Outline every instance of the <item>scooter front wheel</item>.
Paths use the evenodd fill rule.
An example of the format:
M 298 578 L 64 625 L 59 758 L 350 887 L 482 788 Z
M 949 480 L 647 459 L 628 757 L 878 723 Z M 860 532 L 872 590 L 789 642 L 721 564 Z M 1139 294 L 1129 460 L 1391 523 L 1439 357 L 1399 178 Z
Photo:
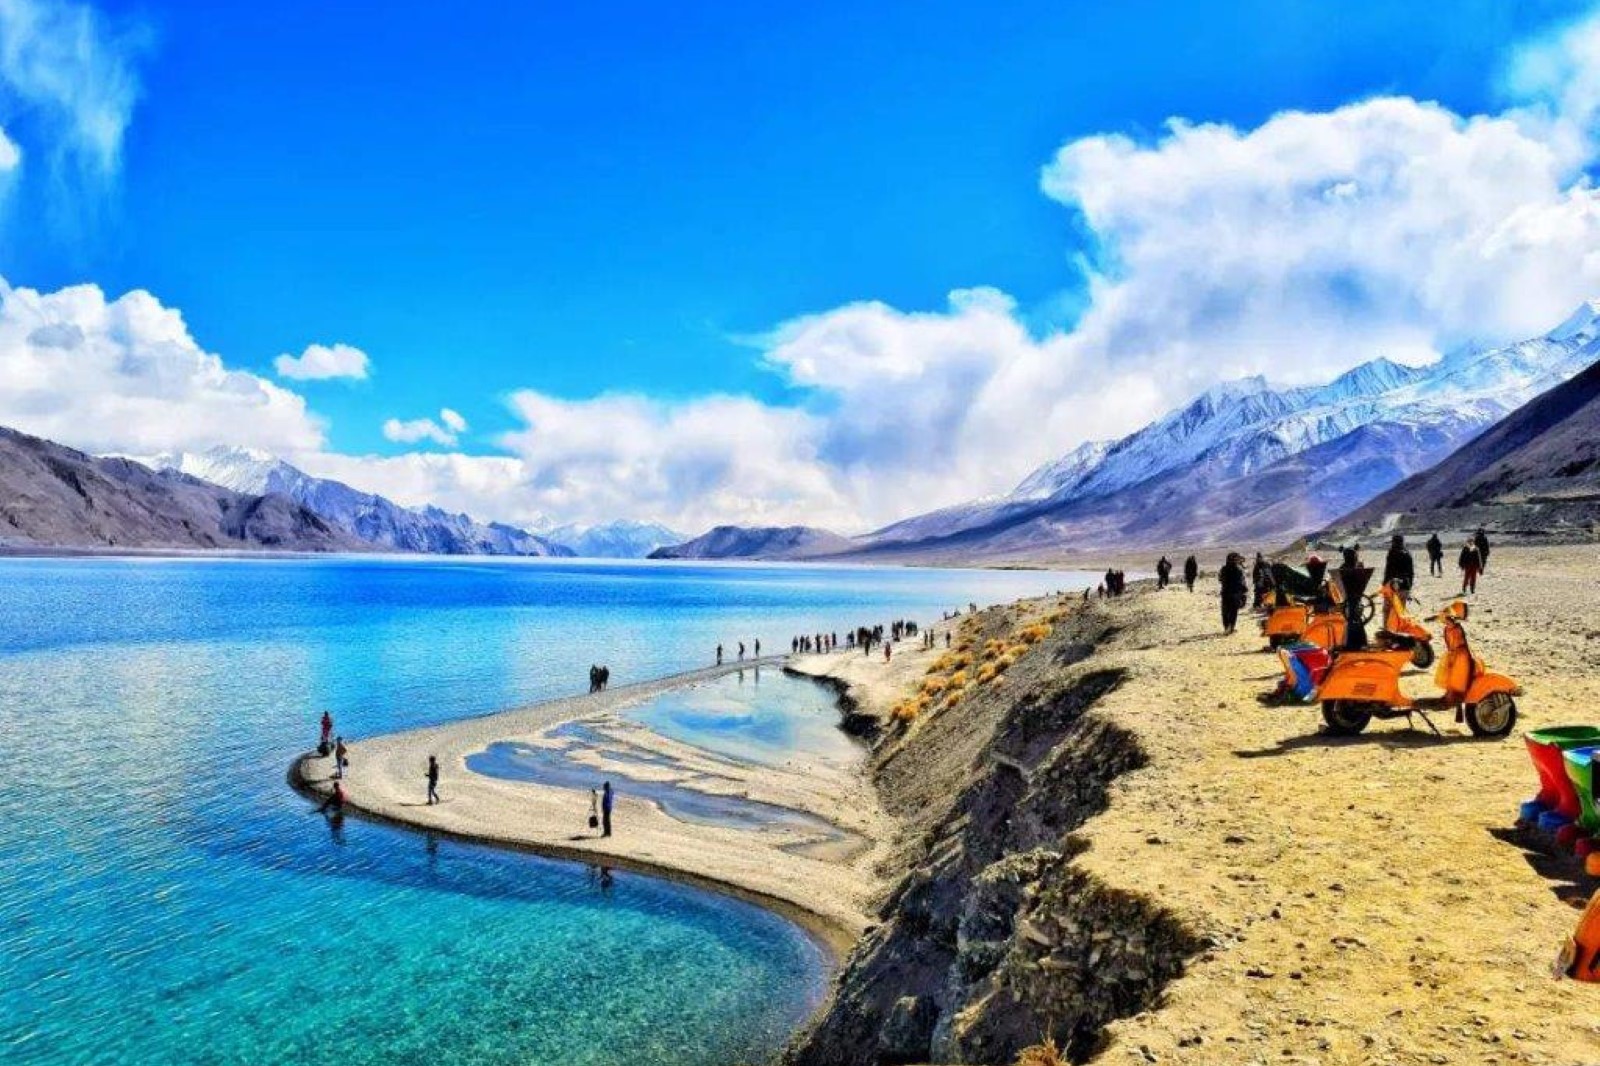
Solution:
M 1353 736 L 1362 732 L 1371 721 L 1372 713 L 1369 705 L 1359 701 L 1345 700 L 1329 700 L 1322 703 L 1322 712 L 1329 734 L 1341 736 Z
M 1517 714 L 1516 704 L 1512 696 L 1504 692 L 1494 692 L 1479 702 L 1465 706 L 1465 716 L 1468 727 L 1475 736 L 1482 738 L 1498 738 L 1509 734 L 1515 725 Z

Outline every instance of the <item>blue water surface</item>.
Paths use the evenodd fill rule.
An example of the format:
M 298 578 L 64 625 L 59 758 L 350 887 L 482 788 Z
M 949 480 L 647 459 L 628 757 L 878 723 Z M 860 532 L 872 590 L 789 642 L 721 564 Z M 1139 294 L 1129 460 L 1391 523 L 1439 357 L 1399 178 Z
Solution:
M 827 962 L 809 938 L 780 918 L 734 900 L 652 879 L 443 840 L 354 819 L 332 825 L 284 784 L 288 762 L 315 739 L 315 716 L 326 707 L 350 737 L 479 714 L 585 689 L 590 664 L 609 664 L 615 684 L 706 664 L 717 642 L 761 639 L 767 652 L 787 647 L 790 635 L 910 617 L 926 621 L 946 609 L 1083 584 L 1062 573 L 344 558 L 303 560 L 0 560 L 0 734 L 11 776 L 0 797 L 0 1060 L 9 1063 L 315 1063 L 725 1064 L 767 1059 L 823 995 Z

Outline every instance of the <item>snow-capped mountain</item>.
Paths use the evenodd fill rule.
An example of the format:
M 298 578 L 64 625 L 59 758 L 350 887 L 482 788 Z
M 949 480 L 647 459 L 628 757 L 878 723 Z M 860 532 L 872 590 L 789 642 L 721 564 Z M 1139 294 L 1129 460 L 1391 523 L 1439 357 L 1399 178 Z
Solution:
M 687 539 L 685 535 L 660 524 L 628 520 L 618 520 L 589 526 L 570 524 L 540 530 L 541 536 L 572 549 L 578 556 L 589 558 L 645 558 L 659 548 L 675 545 Z
M 1030 474 L 1010 493 L 898 522 L 865 538 L 870 550 L 907 554 L 1026 553 L 1057 547 L 1105 548 L 1177 538 L 1197 546 L 1220 536 L 1260 539 L 1309 531 L 1418 471 L 1431 466 L 1529 400 L 1579 373 L 1600 355 L 1600 301 L 1590 301 L 1548 334 L 1501 348 L 1456 351 L 1425 367 L 1403 366 L 1382 357 L 1362 364 L 1324 385 L 1277 388 L 1258 376 L 1216 385 L 1180 408 L 1116 442 L 1088 442 Z M 1325 458 L 1324 468 L 1306 468 L 1306 456 Z
M 243 494 L 262 495 L 274 493 L 286 496 L 325 518 L 333 525 L 376 547 L 425 553 L 533 556 L 571 556 L 573 552 L 560 543 L 502 523 L 481 523 L 464 514 L 450 513 L 436 507 L 406 508 L 382 496 L 365 493 L 337 481 L 313 477 L 273 455 L 251 449 L 221 446 L 197 453 L 169 453 L 141 460 L 154 468 L 174 470 Z

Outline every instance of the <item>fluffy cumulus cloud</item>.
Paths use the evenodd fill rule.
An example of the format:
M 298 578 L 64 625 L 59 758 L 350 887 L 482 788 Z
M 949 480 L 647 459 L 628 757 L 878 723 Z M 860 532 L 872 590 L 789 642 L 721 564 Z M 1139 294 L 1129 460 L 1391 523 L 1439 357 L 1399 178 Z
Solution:
M 281 353 L 274 361 L 275 372 L 283 379 L 297 380 L 367 379 L 370 369 L 370 359 L 361 349 L 342 343 L 332 345 L 310 344 L 299 357 Z
M 448 408 L 440 410 L 438 421 L 431 418 L 420 418 L 411 420 L 389 419 L 383 424 L 382 431 L 387 440 L 402 443 L 416 443 L 428 440 L 442 446 L 454 446 L 458 441 L 459 435 L 469 428 L 466 420 L 458 413 Z
M 201 449 L 224 441 L 284 453 L 320 448 L 324 431 L 300 397 L 261 377 L 225 366 L 221 358 L 202 349 L 190 335 L 180 314 L 144 291 L 131 292 L 111 301 L 93 285 L 75 286 L 48 294 L 0 284 L 0 424 L 92 451 L 146 454 L 168 450 Z
M 0 0 L 0 91 L 18 101 L 24 120 L 48 146 L 45 154 L 57 167 L 70 166 L 76 173 L 97 178 L 110 177 L 120 165 L 123 138 L 140 91 L 135 65 L 146 36 L 135 26 L 115 24 L 91 5 L 63 0 Z M 0 171 L 5 170 L 6 138 L 0 135 Z M 13 144 L 12 165 L 17 163 Z

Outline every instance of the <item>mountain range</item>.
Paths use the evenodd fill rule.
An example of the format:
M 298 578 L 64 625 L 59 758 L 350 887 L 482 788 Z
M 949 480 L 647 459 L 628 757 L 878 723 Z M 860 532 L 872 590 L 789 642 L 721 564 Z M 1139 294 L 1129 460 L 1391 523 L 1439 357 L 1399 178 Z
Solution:
M 732 559 L 749 558 L 793 560 L 838 554 L 852 550 L 856 545 L 848 538 L 819 528 L 804 526 L 774 527 L 745 527 L 724 525 L 683 543 L 657 549 L 648 556 L 653 559 Z
M 1031 473 L 1010 493 L 910 518 L 854 540 L 850 555 L 911 561 L 1020 559 L 1070 551 L 1187 547 L 1293 539 L 1321 528 L 1408 477 L 1433 466 L 1529 400 L 1573 377 L 1600 357 L 1600 302 L 1590 302 L 1546 335 L 1499 348 L 1458 350 L 1427 366 L 1411 367 L 1381 357 L 1360 365 L 1324 385 L 1277 388 L 1258 376 L 1217 385 L 1183 406 L 1120 440 L 1087 442 Z
M 155 470 L 126 458 L 98 457 L 0 427 L 0 548 L 41 548 L 207 550 L 355 551 L 367 546 L 314 511 L 279 493 L 244 494 L 177 472 Z
M 1173 549 L 1289 541 L 1338 525 L 1411 521 L 1409 516 L 1481 506 L 1555 507 L 1574 522 L 1589 523 L 1595 452 L 1588 369 L 1600 358 L 1600 301 L 1591 301 L 1547 334 L 1504 347 L 1457 350 L 1424 367 L 1375 358 L 1322 385 L 1278 387 L 1259 376 L 1224 382 L 1120 440 L 1085 442 L 1030 473 L 1010 492 L 908 518 L 854 539 L 813 527 L 718 527 L 687 541 L 663 525 L 626 521 L 593 526 L 538 524 L 531 530 L 429 507 L 412 508 L 303 471 L 269 454 L 229 446 L 134 460 L 94 457 L 6 430 L 0 475 L 7 489 L 0 538 L 27 544 L 190 547 L 274 546 L 294 550 L 388 550 L 447 554 L 627 556 L 661 558 L 826 558 L 913 562 L 1032 562 L 1077 552 Z
M 587 558 L 645 558 L 658 549 L 684 541 L 684 535 L 668 527 L 655 523 L 626 520 L 616 520 L 596 525 L 562 525 L 540 530 L 542 537 L 569 548 L 579 556 Z
M 1574 534 L 1592 535 L 1600 519 L 1600 365 L 1599 361 L 1571 379 L 1540 395 L 1432 468 L 1404 480 L 1335 523 L 1335 535 L 1377 530 L 1401 532 L 1446 531 L 1459 533 L 1480 526 L 1500 532 L 1555 537 Z
M 338 481 L 313 477 L 275 456 L 250 449 L 223 446 L 196 453 L 166 453 L 144 461 L 156 469 L 176 471 L 240 493 L 280 495 L 296 501 L 370 547 L 389 550 L 451 555 L 572 556 L 573 549 L 519 528 L 501 523 L 481 523 L 466 515 L 447 512 L 437 507 L 406 508 L 380 495 L 362 492 Z

